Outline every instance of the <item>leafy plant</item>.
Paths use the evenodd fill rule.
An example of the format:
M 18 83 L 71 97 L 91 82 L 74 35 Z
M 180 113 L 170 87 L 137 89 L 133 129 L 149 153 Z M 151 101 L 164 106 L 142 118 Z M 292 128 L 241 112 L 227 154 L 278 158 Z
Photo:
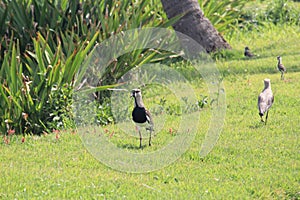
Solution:
M 236 1 L 228 0 L 221 1 L 219 0 L 199 0 L 200 7 L 203 9 L 204 14 L 210 21 L 219 32 L 224 33 L 230 33 L 230 31 L 234 31 L 237 27 L 238 22 L 240 19 L 241 12 L 247 1 L 243 0 L 234 0 Z
M 241 16 L 242 20 L 240 22 L 240 26 L 250 30 L 259 27 L 268 25 L 270 23 L 275 24 L 280 24 L 299 25 L 300 21 L 300 13 L 299 9 L 300 7 L 299 3 L 288 0 L 277 0 L 273 1 L 267 1 L 263 3 L 251 3 L 244 8 Z
M 89 43 L 84 40 L 75 53 L 66 59 L 62 49 L 61 44 L 57 46 L 56 50 L 52 50 L 47 41 L 42 35 L 38 34 L 38 38 L 33 40 L 34 44 L 34 52 L 27 51 L 25 58 L 27 62 L 25 65 L 28 74 L 23 73 L 23 65 L 20 61 L 20 52 L 18 43 L 11 42 L 11 50 L 5 54 L 4 61 L 1 67 L 1 75 L 0 79 L 2 84 L 1 91 L 1 105 L 3 108 L 0 115 L 1 121 L 1 132 L 4 133 L 11 129 L 16 129 L 16 133 L 34 133 L 39 134 L 44 130 L 49 132 L 53 129 L 58 129 L 64 127 L 63 121 L 67 118 L 71 118 L 72 116 L 70 111 L 72 102 L 72 93 L 74 81 L 74 77 L 77 71 L 84 59 L 91 49 L 98 35 L 96 34 Z
M 14 130 L 20 133 L 23 131 L 19 125 L 19 123 L 23 121 L 23 117 L 27 117 L 23 114 L 22 105 L 22 101 L 28 90 L 29 85 L 23 82 L 22 71 L 22 65 L 19 58 L 19 49 L 17 44 L 11 44 L 10 47 L 11 51 L 4 54 L 4 58 L 0 70 L 0 79 L 1 83 L 0 92 L 1 96 L 0 101 L 1 106 L 0 113 L 0 122 L 1 124 L 0 129 L 1 133 L 9 134 L 7 133 L 11 130 Z
M 298 8 L 297 10 L 297 7 L 292 5 L 292 3 L 288 0 L 276 0 L 273 2 L 268 4 L 268 6 L 265 13 L 265 19 L 274 23 L 275 24 L 282 23 L 286 23 L 298 25 L 300 22 L 300 12 Z

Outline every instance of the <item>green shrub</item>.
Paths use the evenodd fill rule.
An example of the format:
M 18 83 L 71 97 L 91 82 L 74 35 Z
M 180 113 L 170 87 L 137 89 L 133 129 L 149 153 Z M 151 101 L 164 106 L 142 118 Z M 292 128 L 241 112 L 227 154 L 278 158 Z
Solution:
M 88 0 L 82 1 L 78 0 L 70 1 L 64 0 L 60 1 L 22 0 L 11 1 L 5 0 L 1 2 L 0 11 L 1 22 L 0 33 L 1 38 L 0 43 L 4 47 L 0 49 L 2 56 L 11 38 L 19 40 L 21 54 L 27 50 L 33 50 L 32 39 L 36 37 L 38 31 L 45 37 L 50 32 L 55 33 L 51 37 L 55 38 L 73 31 L 79 39 L 84 40 L 93 35 L 98 31 L 100 32 L 98 42 L 106 39 L 113 35 L 125 30 L 147 26 L 152 27 L 161 25 L 167 26 L 167 21 L 162 11 L 162 8 L 159 0 L 153 0 L 139 1 L 131 0 L 115 1 L 111 0 L 107 1 L 100 0 L 92 1 Z
M 19 58 L 19 51 L 18 44 L 11 43 L 10 46 L 11 51 L 5 52 L 3 60 L 0 70 L 0 79 L 1 83 L 0 92 L 0 103 L 1 107 L 0 112 L 0 122 L 1 124 L 0 129 L 1 133 L 7 133 L 12 130 L 21 133 L 22 131 L 20 124 L 23 124 L 24 120 L 22 119 L 26 119 L 26 115 L 23 113 L 22 104 L 25 99 L 29 89 L 29 82 L 22 81 L 27 77 L 23 77 L 22 68 L 22 64 Z
M 274 2 L 270 3 L 269 4 L 266 11 L 265 15 L 265 19 L 275 24 L 283 24 L 285 23 L 299 25 L 300 19 L 300 12 L 299 7 L 300 9 L 299 5 L 298 8 L 293 5 L 291 1 L 287 0 L 275 0 Z
M 277 24 L 300 25 L 300 4 L 289 0 L 275 0 L 273 1 L 265 1 L 262 3 L 254 2 L 256 3 L 251 3 L 243 10 L 241 18 L 244 20 L 240 21 L 240 25 L 244 28 L 251 29 L 258 27 L 263 26 L 267 23 L 271 23 L 277 25 Z
M 66 118 L 71 118 L 72 93 L 74 81 L 74 77 L 86 56 L 93 46 L 98 35 L 96 34 L 91 41 L 83 41 L 77 50 L 77 53 L 72 55 L 66 59 L 62 49 L 61 45 L 57 45 L 56 51 L 51 49 L 46 39 L 42 35 L 38 34 L 38 38 L 33 40 L 34 52 L 28 51 L 25 56 L 27 62 L 23 65 L 20 59 L 20 52 L 18 43 L 11 42 L 11 48 L 4 55 L 4 60 L 1 67 L 0 78 L 2 86 L 0 90 L 1 93 L 0 98 L 2 108 L 0 113 L 1 127 L 1 132 L 5 133 L 9 130 L 14 130 L 18 133 L 32 133 L 39 134 L 45 131 L 49 132 L 53 129 L 60 129 L 65 127 Z M 28 75 L 22 71 L 26 68 Z
M 220 32 L 226 34 L 237 29 L 237 25 L 239 20 L 241 20 L 240 17 L 243 8 L 247 2 L 246 0 L 234 0 L 236 1 L 228 0 L 199 0 L 200 7 L 201 7 L 203 11 L 205 16 L 209 19 L 216 29 Z

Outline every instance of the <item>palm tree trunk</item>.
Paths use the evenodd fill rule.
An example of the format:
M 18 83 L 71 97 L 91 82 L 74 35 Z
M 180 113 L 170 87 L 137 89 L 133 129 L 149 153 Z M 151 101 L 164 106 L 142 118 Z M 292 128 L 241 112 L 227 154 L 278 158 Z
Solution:
M 184 14 L 174 25 L 173 23 L 173 28 L 177 31 L 182 33 L 192 38 L 200 44 L 208 53 L 213 52 L 220 49 L 231 49 L 231 46 L 227 42 L 218 32 L 213 26 L 209 20 L 205 17 L 203 12 L 200 8 L 198 0 L 161 0 L 164 9 L 169 19 Z

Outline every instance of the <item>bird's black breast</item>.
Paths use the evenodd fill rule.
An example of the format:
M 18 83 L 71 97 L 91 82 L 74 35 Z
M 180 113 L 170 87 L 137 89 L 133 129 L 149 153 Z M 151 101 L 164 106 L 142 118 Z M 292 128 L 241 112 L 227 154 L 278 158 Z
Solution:
M 139 123 L 145 123 L 147 120 L 146 116 L 146 112 L 145 108 L 137 107 L 136 106 L 132 112 L 132 117 L 134 122 Z

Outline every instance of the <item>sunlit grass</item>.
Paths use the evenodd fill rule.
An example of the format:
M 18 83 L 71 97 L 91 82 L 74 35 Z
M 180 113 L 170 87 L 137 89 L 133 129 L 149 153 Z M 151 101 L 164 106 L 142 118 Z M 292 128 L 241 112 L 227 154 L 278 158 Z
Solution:
M 196 136 L 189 149 L 174 163 L 164 168 L 148 173 L 135 174 L 119 172 L 101 163 L 89 153 L 83 144 L 80 135 L 71 131 L 50 134 L 39 137 L 35 136 L 24 136 L 26 141 L 22 142 L 22 136 L 10 135 L 8 144 L 1 142 L 0 171 L 0 198 L 7 199 L 140 199 L 266 199 L 300 199 L 300 174 L 299 141 L 300 123 L 299 112 L 300 108 L 299 51 L 296 47 L 299 42 L 299 35 L 295 34 L 290 27 L 286 27 L 285 39 L 290 46 L 284 46 L 280 39 L 274 40 L 281 34 L 282 30 L 274 28 L 275 33 L 265 30 L 264 37 L 259 37 L 253 33 L 243 33 L 230 43 L 238 51 L 242 52 L 245 44 L 263 57 L 257 59 L 245 60 L 242 55 L 238 60 L 218 61 L 217 66 L 224 75 L 224 81 L 227 105 L 225 123 L 220 137 L 216 145 L 209 155 L 203 158 L 199 158 L 199 153 L 204 136 L 208 128 L 211 115 L 209 107 L 199 111 L 201 122 Z M 107 131 L 105 136 L 113 143 L 127 151 L 134 152 L 150 152 L 161 147 L 176 137 L 176 132 L 172 136 L 169 127 L 176 131 L 177 117 L 170 115 L 165 127 L 153 139 L 153 147 L 144 146 L 144 150 L 129 147 L 138 147 L 140 141 L 136 137 L 123 134 L 113 125 L 106 127 Z M 274 104 L 270 111 L 267 126 L 260 122 L 257 106 L 257 97 L 263 88 L 263 78 L 270 78 L 275 99 Z M 280 80 L 280 74 L 275 70 L 277 54 L 283 55 L 283 61 L 288 70 L 284 81 Z M 154 108 L 159 99 L 146 92 L 145 101 L 150 108 Z M 202 86 L 197 88 L 198 81 L 192 81 L 197 94 L 204 94 Z M 152 105 L 148 98 L 154 98 L 156 102 Z M 167 102 L 172 102 L 171 95 L 166 97 Z M 272 51 L 266 51 L 268 46 L 272 46 Z M 132 124 L 132 135 L 135 131 L 134 124 Z
M 280 80 L 278 74 L 268 74 L 250 75 L 248 80 L 240 77 L 235 80 L 224 80 L 227 93 L 227 112 L 224 129 L 218 143 L 210 154 L 202 160 L 199 156 L 199 151 L 203 137 L 209 121 L 206 110 L 201 116 L 204 123 L 189 149 L 179 160 L 167 167 L 150 173 L 142 174 L 129 174 L 116 171 L 97 161 L 84 147 L 78 134 L 73 134 L 68 132 L 60 133 L 58 139 L 55 134 L 38 137 L 26 137 L 23 144 L 20 136 L 13 136 L 9 145 L 1 143 L 1 190 L 0 194 L 2 198 L 98 198 L 164 198 L 198 198 L 202 197 L 211 198 L 223 197 L 230 198 L 290 198 L 299 196 L 299 151 L 298 134 L 300 130 L 299 111 L 299 93 L 295 93 L 300 85 L 298 79 L 300 73 L 291 73 L 287 78 L 286 82 Z M 263 86 L 262 80 L 266 77 L 270 77 L 276 101 L 270 111 L 269 122 L 266 126 L 260 122 L 256 106 L 257 96 Z M 144 147 L 146 151 L 161 145 L 160 141 L 172 140 L 172 136 L 166 129 L 153 138 L 153 147 Z M 109 138 L 118 144 L 129 144 L 138 147 L 138 138 L 125 138 L 121 141 L 117 133 Z M 110 133 L 115 130 L 109 128 Z

